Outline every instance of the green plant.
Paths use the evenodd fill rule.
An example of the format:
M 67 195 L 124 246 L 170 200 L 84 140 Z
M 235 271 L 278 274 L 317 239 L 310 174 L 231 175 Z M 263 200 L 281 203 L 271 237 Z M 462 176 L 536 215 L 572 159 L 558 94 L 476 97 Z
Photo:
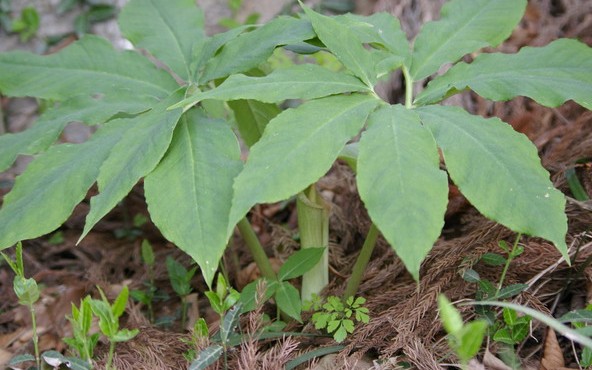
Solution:
M 591 322 L 592 324 L 592 305 L 587 305 L 585 309 L 578 310 L 569 312 L 558 319 L 561 322 L 570 322 L 577 332 L 588 337 L 592 337 Z M 592 366 L 592 347 L 584 346 L 579 357 L 579 366 L 588 367 Z
M 463 369 L 468 369 L 467 365 L 469 360 L 477 354 L 481 347 L 488 325 L 486 321 L 482 320 L 477 320 L 464 324 L 459 312 L 448 300 L 443 294 L 438 297 L 438 303 L 440 318 L 443 324 L 444 328 L 448 334 L 448 342 L 450 347 L 456 354 L 460 360 Z
M 66 318 L 70 321 L 72 328 L 72 338 L 64 338 L 64 342 L 77 352 L 79 357 L 90 364 L 93 358 L 94 348 L 95 348 L 99 338 L 99 334 L 97 333 L 91 335 L 90 331 L 92 323 L 92 317 L 91 299 L 89 295 L 80 302 L 80 306 L 79 308 L 72 304 L 72 312 L 71 316 Z
M 355 298 L 351 296 L 344 301 L 340 298 L 335 296 L 329 296 L 324 304 L 320 299 L 314 299 L 311 304 L 311 307 L 315 312 L 312 316 L 311 320 L 316 329 L 325 329 L 327 333 L 332 334 L 336 342 L 341 343 L 349 334 L 353 333 L 356 322 L 361 323 L 369 323 L 368 309 L 362 306 L 367 301 L 362 297 Z
M 324 253 L 324 248 L 306 248 L 298 251 L 291 255 L 281 267 L 275 279 L 262 278 L 265 280 L 265 291 L 264 293 L 265 301 L 273 297 L 276 303 L 278 310 L 284 313 L 293 319 L 301 322 L 302 300 L 298 291 L 288 280 L 301 276 L 315 266 L 321 258 Z M 244 311 L 249 311 L 255 309 L 256 305 L 257 289 L 261 279 L 257 279 L 243 288 L 240 296 L 240 300 Z
M 93 313 L 99 318 L 99 327 L 102 334 L 109 340 L 109 348 L 108 357 L 105 365 L 107 370 L 115 369 L 111 367 L 116 343 L 128 341 L 134 337 L 139 333 L 139 329 L 119 329 L 119 320 L 125 310 L 127 303 L 129 292 L 127 286 L 124 287 L 111 305 L 101 288 L 97 287 L 101 296 L 101 300 L 91 299 L 89 303 Z
M 18 154 L 39 154 L 5 197 L 0 214 L 0 248 L 53 231 L 62 224 L 96 181 L 100 193 L 93 197 L 81 239 L 142 179 L 151 218 L 164 235 L 198 262 L 207 285 L 212 283 L 218 264 L 236 224 L 244 236 L 251 229 L 245 217 L 254 204 L 287 199 L 315 183 L 346 148 L 351 163 L 355 162 L 359 192 L 373 222 L 363 254 L 369 257 L 380 230 L 414 278 L 419 278 L 420 265 L 441 232 L 447 201 L 449 175 L 469 201 L 486 216 L 515 231 L 548 239 L 566 256 L 564 196 L 553 187 L 530 141 L 497 118 L 484 119 L 456 107 L 436 105 L 445 98 L 468 88 L 491 100 L 505 100 L 524 95 L 546 106 L 556 106 L 569 99 L 592 109 L 592 49 L 575 40 L 557 40 L 544 47 L 524 48 L 516 54 L 479 53 L 472 63 L 458 62 L 464 55 L 502 43 L 522 17 L 527 0 L 452 0 L 443 7 L 441 19 L 425 25 L 411 47 L 396 18 L 384 13 L 363 17 L 350 14 L 328 18 L 305 7 L 303 17 L 279 17 L 264 25 L 239 27 L 209 38 L 203 31 L 204 16 L 191 0 L 158 1 L 130 0 L 118 18 L 124 36 L 169 68 L 161 70 L 135 51 L 118 52 L 99 37 L 87 36 L 56 54 L 42 57 L 16 51 L 0 55 L 0 91 L 7 96 L 33 96 L 59 102 L 40 117 L 35 126 L 19 134 L 0 135 L 0 170 L 10 166 Z M 338 73 L 313 64 L 295 65 L 261 76 L 257 68 L 271 56 L 276 48 L 285 47 L 304 53 L 328 49 L 345 67 Z M 376 83 L 401 68 L 406 84 L 405 104 L 388 105 L 373 92 Z M 88 142 L 53 145 L 66 123 L 73 120 L 102 125 Z M 212 100 L 242 102 L 235 110 L 236 127 L 251 151 L 244 166 L 233 128 L 217 116 Z M 245 237 L 265 277 L 275 278 L 256 238 Z M 420 94 L 414 96 L 414 87 L 448 63 L 456 63 L 447 73 L 435 77 Z M 359 263 L 349 284 L 346 298 L 356 293 L 366 263 Z M 304 100 L 302 105 L 279 113 L 276 103 L 289 99 Z M 363 130 L 356 154 L 346 144 Z M 439 148 L 444 156 L 446 171 L 440 169 Z
M 74 19 L 74 31 L 79 37 L 89 32 L 92 24 L 105 21 L 112 18 L 116 15 L 117 11 L 116 7 L 105 0 L 61 0 L 58 5 L 57 10 L 57 14 L 63 14 L 77 8 L 82 10 L 78 16 Z
M 1 253 L 2 256 L 8 265 L 9 265 L 16 275 L 13 281 L 13 289 L 18 299 L 20 304 L 26 306 L 29 310 L 31 317 L 31 321 L 33 333 L 32 339 L 35 353 L 34 359 L 36 363 L 37 369 L 41 369 L 40 355 L 39 350 L 39 340 L 37 332 L 36 317 L 34 304 L 39 299 L 40 291 L 36 281 L 32 278 L 25 278 L 22 250 L 22 243 L 18 242 L 16 247 L 14 260 L 5 254 Z
M 221 319 L 229 309 L 230 309 L 237 303 L 240 298 L 240 293 L 228 285 L 225 278 L 222 274 L 218 274 L 217 282 L 215 291 L 206 291 L 205 294 L 208 299 L 213 310 L 220 315 Z
M 34 7 L 24 7 L 19 18 L 12 21 L 12 27 L 11 31 L 19 34 L 21 42 L 26 42 L 35 35 L 39 28 L 40 20 L 39 15 L 37 11 Z
M 154 323 L 154 317 L 153 302 L 156 296 L 157 290 L 154 279 L 154 270 L 155 258 L 152 246 L 148 240 L 144 239 L 141 245 L 141 252 L 142 260 L 147 269 L 148 281 L 144 281 L 145 290 L 132 290 L 130 294 L 132 298 L 146 305 L 148 310 L 148 317 L 150 322 Z
M 193 290 L 191 286 L 191 281 L 197 271 L 197 267 L 194 267 L 188 270 L 180 263 L 175 260 L 170 256 L 167 256 L 166 263 L 168 273 L 172 288 L 181 299 L 181 326 L 185 327 L 188 305 L 186 298 Z

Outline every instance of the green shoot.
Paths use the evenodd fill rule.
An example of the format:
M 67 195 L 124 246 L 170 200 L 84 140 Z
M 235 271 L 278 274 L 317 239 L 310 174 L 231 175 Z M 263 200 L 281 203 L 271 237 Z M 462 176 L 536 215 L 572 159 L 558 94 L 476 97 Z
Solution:
M 188 270 L 181 264 L 175 260 L 169 255 L 166 260 L 166 264 L 170 282 L 172 287 L 175 292 L 181 299 L 182 308 L 181 317 L 181 326 L 185 327 L 188 305 L 186 298 L 193 290 L 191 286 L 191 281 L 197 271 L 197 267 L 194 267 Z

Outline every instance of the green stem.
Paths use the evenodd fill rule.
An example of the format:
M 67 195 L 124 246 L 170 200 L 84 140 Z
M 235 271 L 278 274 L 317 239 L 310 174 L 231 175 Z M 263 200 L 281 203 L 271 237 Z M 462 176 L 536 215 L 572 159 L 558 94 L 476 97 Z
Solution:
M 511 251 L 510 251 L 504 267 L 502 272 L 496 293 L 496 297 L 498 295 L 502 288 L 507 272 L 512 261 L 516 256 L 516 251 L 518 244 L 519 241 L 522 235 L 523 234 L 519 233 L 514 243 Z
M 359 255 L 352 270 L 352 273 L 349 279 L 343 296 L 344 300 L 355 295 L 356 294 L 369 261 L 376 244 L 377 239 L 380 232 L 376 226 L 372 224 L 369 230 Z
M 413 108 L 413 85 L 414 81 L 410 75 L 408 68 L 405 66 L 403 66 L 402 70 L 405 82 L 405 106 L 408 110 Z
M 297 196 L 297 205 L 298 223 L 301 246 L 302 249 L 323 247 L 325 249 L 319 262 L 304 274 L 302 279 L 301 298 L 303 302 L 307 301 L 312 299 L 314 295 L 319 295 L 329 282 L 329 265 L 328 258 L 329 236 L 329 206 L 318 193 L 314 183 Z
M 35 310 L 33 305 L 30 305 L 29 308 L 31 316 L 33 332 L 33 336 L 32 338 L 34 347 L 35 357 L 35 358 L 37 369 L 41 369 L 40 358 L 39 350 L 37 329 L 36 320 Z
M 249 222 L 245 217 L 238 224 L 237 226 L 251 254 L 263 277 L 272 280 L 276 280 L 276 275 L 263 248 L 258 239 Z
M 186 301 L 187 297 L 188 296 L 184 296 L 183 298 L 182 296 L 182 303 L 181 322 L 181 326 L 184 331 L 185 328 L 185 324 L 187 316 L 188 305 Z
M 115 342 L 110 338 L 109 337 L 110 344 L 107 362 L 106 365 L 106 370 L 112 370 L 112 364 L 115 348 Z

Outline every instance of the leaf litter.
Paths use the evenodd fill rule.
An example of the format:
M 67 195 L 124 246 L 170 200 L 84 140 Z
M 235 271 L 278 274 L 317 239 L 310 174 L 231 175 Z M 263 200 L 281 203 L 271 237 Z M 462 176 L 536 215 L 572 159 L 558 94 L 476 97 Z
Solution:
M 463 271 L 472 267 L 483 278 L 496 283 L 500 269 L 476 263 L 486 253 L 499 252 L 498 241 L 512 242 L 515 235 L 507 229 L 480 216 L 461 195 L 451 187 L 450 203 L 442 236 L 422 266 L 420 285 L 416 284 L 385 242 L 380 240 L 359 290 L 367 300 L 371 321 L 349 336 L 344 350 L 324 362 L 323 369 L 352 369 L 363 362 L 366 369 L 400 369 L 403 362 L 416 369 L 440 369 L 456 360 L 449 352 L 437 314 L 437 296 L 444 292 L 453 303 L 475 298 L 476 286 L 461 279 Z M 592 269 L 586 262 L 592 255 L 592 215 L 590 202 L 572 200 L 565 172 L 573 167 L 588 196 L 592 196 L 592 171 L 588 161 L 592 158 L 592 113 L 570 102 L 556 109 L 543 108 L 524 97 L 503 104 L 488 102 L 473 94 L 463 94 L 452 98 L 471 112 L 485 116 L 498 116 L 529 137 L 539 149 L 543 164 L 551 173 L 554 185 L 569 197 L 566 210 L 569 220 L 568 242 L 573 267 L 566 264 L 552 245 L 537 238 L 522 238 L 525 252 L 511 264 L 505 284 L 526 283 L 530 288 L 514 298 L 515 302 L 557 316 L 592 302 Z M 141 237 L 153 242 L 156 254 L 155 285 L 165 299 L 155 302 L 156 317 L 173 317 L 180 305 L 170 286 L 163 261 L 169 255 L 188 266 L 188 258 L 162 238 L 149 222 L 138 227 L 131 221 L 136 214 L 146 214 L 142 190 L 137 186 L 123 203 L 112 212 L 75 248 L 89 205 L 82 203 L 62 228 L 63 242 L 55 245 L 42 238 L 27 242 L 24 255 L 28 273 L 44 286 L 37 308 L 42 350 L 66 348 L 59 338 L 72 334 L 65 316 L 70 310 L 70 303 L 96 291 L 95 285 L 101 286 L 111 300 L 123 284 L 142 290 L 148 277 L 140 256 Z M 324 292 L 328 295 L 339 295 L 345 287 L 345 282 L 370 223 L 356 192 L 354 177 L 344 164 L 336 164 L 319 185 L 324 196 L 332 203 L 330 264 L 333 270 L 332 282 Z M 499 48 L 506 52 L 515 52 L 525 45 L 541 46 L 558 37 L 576 37 L 592 46 L 592 3 L 586 0 L 531 0 L 525 18 L 509 40 Z M 178 369 L 187 366 L 182 354 L 189 348 L 182 339 L 188 339 L 183 329 L 172 323 L 155 326 L 149 323 L 139 303 L 128 306 L 126 327 L 140 327 L 140 334 L 131 341 L 120 345 L 114 360 L 118 369 Z M 270 256 L 281 262 L 295 248 L 295 207 L 289 203 L 255 206 L 251 220 Z M 248 340 L 237 350 L 230 353 L 229 367 L 239 369 L 260 366 L 270 368 L 308 350 L 333 344 L 325 339 L 291 338 L 277 344 L 267 341 Z M 0 273 L 0 355 L 28 353 L 31 333 L 27 312 L 19 308 L 11 286 L 12 276 L 3 265 Z M 524 368 L 578 368 L 570 343 L 561 337 L 556 341 L 544 325 L 534 321 L 530 337 L 516 350 Z M 404 29 L 411 35 L 417 34 L 418 25 L 437 16 L 442 0 L 399 0 L 357 1 L 361 13 L 387 10 L 401 18 Z M 233 283 L 256 278 L 249 255 L 238 239 L 235 246 L 227 251 L 224 260 Z M 197 295 L 193 318 L 202 317 L 214 328 L 218 319 L 204 298 L 205 284 L 200 278 L 194 285 Z M 499 346 L 490 341 L 485 357 L 476 359 L 470 368 L 496 368 Z M 404 95 L 400 81 L 394 79 L 381 87 L 383 93 L 396 102 Z M 262 307 L 254 314 L 243 318 L 242 327 L 253 332 L 261 326 L 261 313 L 270 307 Z M 474 311 L 469 307 L 462 307 L 464 320 L 474 319 Z M 290 327 L 285 330 L 315 332 L 311 324 L 304 327 Z M 99 366 L 107 354 L 105 345 L 98 348 Z M 115 233 L 126 236 L 120 240 L 114 237 Z

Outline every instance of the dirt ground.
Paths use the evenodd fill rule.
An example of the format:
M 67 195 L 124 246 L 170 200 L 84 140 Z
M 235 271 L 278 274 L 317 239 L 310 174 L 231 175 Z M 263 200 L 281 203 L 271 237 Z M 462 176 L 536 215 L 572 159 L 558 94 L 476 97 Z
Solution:
M 130 342 L 118 344 L 115 362 L 118 369 L 183 369 L 188 365 L 182 354 L 189 349 L 187 329 L 200 316 L 215 328 L 218 318 L 203 295 L 207 285 L 198 277 L 193 280 L 194 293 L 187 300 L 192 303 L 187 328 L 180 327 L 178 317 L 181 304 L 170 286 L 163 260 L 169 255 L 189 266 L 189 258 L 164 239 L 150 222 L 140 184 L 76 247 L 89 206 L 88 200 L 79 205 L 57 234 L 24 242 L 25 273 L 42 285 L 42 297 L 36 306 L 42 351 L 52 349 L 62 351 L 67 348 L 61 339 L 72 334 L 65 316 L 70 314 L 70 302 L 77 302 L 87 294 L 95 294 L 97 285 L 113 298 L 124 284 L 133 289 L 144 289 L 149 274 L 141 261 L 140 244 L 145 238 L 152 243 L 156 254 L 155 283 L 160 299 L 155 301 L 155 315 L 160 325 L 151 324 L 146 317 L 146 307 L 130 301 L 123 324 L 127 327 L 140 329 L 140 334 Z M 484 218 L 451 186 L 450 203 L 442 236 L 422 266 L 420 283 L 416 284 L 386 243 L 380 240 L 360 288 L 360 294 L 366 298 L 371 320 L 348 337 L 340 353 L 300 368 L 321 369 L 444 369 L 457 362 L 447 345 L 437 314 L 436 297 L 442 292 L 455 303 L 474 300 L 477 286 L 462 279 L 463 272 L 470 268 L 491 281 L 498 280 L 502 269 L 477 262 L 486 252 L 500 252 L 498 241 L 514 242 L 515 235 L 511 231 Z M 523 283 L 530 287 L 512 300 L 557 317 L 570 310 L 581 308 L 592 302 L 592 203 L 575 201 L 567 185 L 566 172 L 573 168 L 590 198 L 592 194 L 592 113 L 571 102 L 554 109 L 541 107 L 527 98 L 519 98 L 507 103 L 492 103 L 472 94 L 463 94 L 451 101 L 476 114 L 499 117 L 530 138 L 539 150 L 543 165 L 551 172 L 553 183 L 569 197 L 566 210 L 569 221 L 567 243 L 570 248 L 571 266 L 564 262 L 554 247 L 544 240 L 523 237 L 520 242 L 526 251 L 511 264 L 506 279 L 506 284 Z M 336 164 L 318 186 L 331 205 L 331 282 L 325 292 L 340 296 L 370 223 L 356 192 L 353 175 L 344 164 Z M 592 2 L 588 0 L 530 0 L 524 20 L 500 50 L 513 53 L 525 45 L 540 46 L 560 37 L 578 38 L 592 47 Z M 229 369 L 280 369 L 280 365 L 306 351 L 336 345 L 329 338 L 291 337 L 280 341 L 248 341 L 230 352 Z M 32 329 L 28 312 L 18 304 L 12 289 L 12 271 L 2 264 L 0 275 L 0 364 L 20 353 L 31 352 Z M 576 357 L 582 350 L 564 337 L 553 340 L 554 334 L 534 320 L 528 338 L 515 349 L 524 369 L 579 369 Z M 297 231 L 294 203 L 254 207 L 249 217 L 269 255 L 280 264 L 297 246 L 293 238 Z M 437 17 L 442 0 L 357 0 L 355 9 L 363 15 L 385 10 L 400 17 L 405 31 L 413 37 L 421 23 Z M 257 276 L 248 253 L 237 236 L 223 259 L 233 286 L 240 288 Z M 35 106 L 23 101 L 3 98 L 2 103 L 6 116 L 13 120 L 6 126 L 9 131 L 19 131 L 36 113 Z M 490 340 L 486 349 L 470 365 L 470 369 L 508 369 L 500 363 L 501 346 Z M 404 96 L 400 80 L 396 76 L 381 90 L 394 103 Z M 260 325 L 261 312 L 275 312 L 270 304 L 244 319 L 241 325 L 247 333 Z M 25 159 L 18 166 L 0 177 L 0 197 L 9 191 L 14 175 L 26 165 Z M 285 330 L 318 333 L 311 324 L 292 324 Z M 466 321 L 476 316 L 472 306 L 463 306 L 463 317 Z M 97 350 L 99 369 L 105 359 L 106 347 L 102 343 Z M 149 220 L 144 223 L 133 222 L 143 215 Z M 303 313 L 303 321 L 308 322 L 311 314 Z M 9 111 L 23 111 L 23 118 Z

